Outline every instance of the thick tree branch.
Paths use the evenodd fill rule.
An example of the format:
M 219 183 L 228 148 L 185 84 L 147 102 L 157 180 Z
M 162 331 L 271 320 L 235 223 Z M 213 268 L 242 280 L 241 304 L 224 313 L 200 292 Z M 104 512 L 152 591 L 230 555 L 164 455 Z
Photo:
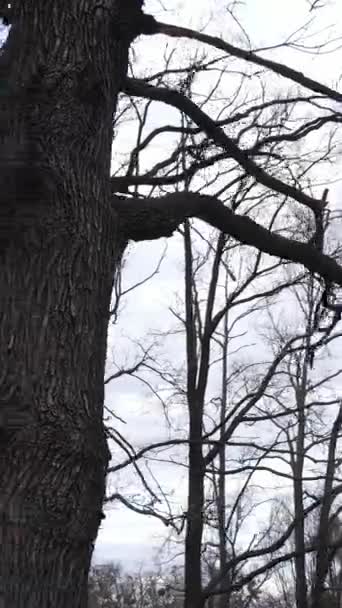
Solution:
M 279 193 L 292 198 L 316 212 L 322 208 L 322 201 L 311 197 L 298 189 L 269 174 L 263 169 L 249 156 L 248 152 L 243 150 L 231 139 L 224 132 L 211 118 L 192 101 L 182 94 L 175 90 L 164 87 L 157 87 L 147 84 L 141 80 L 132 78 L 127 78 L 123 86 L 123 90 L 126 94 L 134 96 L 142 97 L 162 102 L 177 108 L 189 116 L 208 136 L 217 145 L 224 149 L 229 157 L 234 159 L 248 174 L 252 176 L 261 184 Z
M 212 36 L 187 28 L 155 21 L 154 24 L 154 30 L 147 33 L 155 34 L 158 33 L 177 38 L 181 37 L 190 39 L 207 44 L 230 55 L 270 70 L 279 75 L 291 80 L 297 84 L 310 90 L 329 97 L 329 98 L 338 102 L 342 102 L 342 94 L 335 90 L 317 81 L 306 76 L 301 72 L 283 64 L 261 57 L 251 50 L 245 50 L 228 43 L 217 37 Z
M 215 197 L 202 195 L 190 192 L 177 192 L 158 198 L 136 199 L 113 197 L 113 208 L 119 215 L 121 229 L 125 239 L 138 241 L 169 237 L 186 218 L 195 217 L 228 234 L 244 244 L 252 246 L 267 254 L 290 261 L 301 264 L 311 272 L 317 274 L 326 281 L 342 285 L 342 267 L 333 259 L 321 253 L 309 244 L 286 238 L 268 230 L 247 217 L 235 214 Z

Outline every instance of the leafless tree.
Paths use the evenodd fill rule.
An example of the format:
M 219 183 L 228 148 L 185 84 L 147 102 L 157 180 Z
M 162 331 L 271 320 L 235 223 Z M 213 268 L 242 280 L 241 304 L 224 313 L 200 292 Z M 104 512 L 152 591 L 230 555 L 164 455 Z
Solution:
M 0 313 L 1 407 L 0 411 L 2 452 L 0 480 L 1 516 L 0 594 L 5 608 L 72 607 L 86 606 L 88 573 L 94 542 L 101 519 L 109 454 L 103 420 L 103 386 L 107 335 L 114 275 L 129 240 L 140 241 L 169 236 L 187 219 L 195 216 L 241 242 L 263 252 L 303 266 L 329 284 L 342 284 L 342 268 L 336 260 L 321 250 L 295 233 L 284 235 L 263 224 L 264 218 L 245 215 L 223 203 L 222 196 L 188 191 L 142 197 L 127 192 L 134 184 L 134 176 L 110 175 L 113 126 L 119 94 L 165 103 L 187 115 L 214 163 L 215 154 L 225 155 L 236 179 L 268 190 L 304 206 L 317 220 L 326 202 L 310 188 L 306 176 L 289 163 L 290 156 L 272 158 L 272 144 L 282 139 L 284 148 L 312 131 L 339 124 L 341 117 L 335 106 L 342 100 L 340 92 L 260 53 L 238 47 L 208 34 L 161 22 L 143 13 L 141 0 L 77 0 L 73 2 L 46 0 L 18 0 L 10 4 L 2 2 L 3 14 L 11 28 L 0 58 L 1 105 L 0 110 L 0 277 L 2 293 Z M 309 104 L 316 116 L 291 131 L 283 122 L 275 136 L 266 134 L 256 141 L 236 140 L 229 127 L 229 117 L 212 116 L 182 92 L 165 85 L 150 73 L 149 78 L 127 77 L 129 49 L 136 37 L 158 35 L 195 42 L 297 84 L 299 103 Z M 155 176 L 147 176 L 138 183 L 147 185 Z M 268 102 L 277 106 L 278 96 Z M 193 598 L 187 607 L 195 608 Z
M 123 572 L 119 564 L 108 563 L 103 565 L 95 566 L 91 569 L 89 583 L 89 608 L 177 608 L 181 608 L 182 594 L 177 589 L 179 583 L 175 571 L 164 574 L 157 571 L 147 572 L 136 572 L 132 574 Z

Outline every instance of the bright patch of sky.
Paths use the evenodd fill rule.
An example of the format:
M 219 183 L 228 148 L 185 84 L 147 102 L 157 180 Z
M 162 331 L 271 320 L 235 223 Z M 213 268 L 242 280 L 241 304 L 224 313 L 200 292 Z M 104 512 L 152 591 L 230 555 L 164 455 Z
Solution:
M 339 2 L 326 2 L 325 8 L 318 12 L 308 12 L 309 4 L 304 0 L 288 0 L 284 3 L 270 0 L 249 0 L 233 3 L 239 24 L 227 10 L 228 2 L 209 0 L 185 0 L 171 3 L 148 0 L 145 9 L 159 20 L 202 30 L 209 34 L 220 36 L 229 42 L 244 48 L 262 49 L 287 42 L 298 46 L 263 51 L 264 55 L 287 64 L 329 85 L 339 87 L 341 55 L 337 24 L 341 22 Z M 146 332 L 160 330 L 171 325 L 167 306 L 183 293 L 183 280 L 181 270 L 183 259 L 181 239 L 177 236 L 168 241 L 167 255 L 156 277 L 126 300 L 125 307 L 120 316 L 118 328 L 111 329 L 109 335 L 109 351 L 124 352 L 127 347 L 126 336 L 138 338 L 147 344 Z M 143 557 L 151 559 L 151 547 L 159 545 L 161 539 L 167 532 L 162 523 L 150 517 L 136 515 L 115 502 L 108 512 L 97 541 L 95 559 L 120 559 L 138 565 Z M 115 423 L 136 448 L 168 438 L 169 431 L 160 403 L 140 387 L 137 381 L 125 378 L 107 387 L 106 404 L 114 409 L 116 414 L 123 417 L 126 424 Z M 209 50 L 199 44 L 184 39 L 176 41 L 157 36 L 140 39 L 135 46 L 135 70 L 137 75 L 144 75 L 146 70 L 158 71 L 163 65 L 163 52 L 175 47 L 177 60 L 184 66 L 192 48 Z M 164 241 L 132 245 L 124 276 L 126 286 L 135 283 L 152 271 L 165 245 Z M 154 471 L 172 503 L 186 505 L 186 471 L 182 465 L 185 455 L 181 448 L 173 454 L 178 466 L 170 468 L 167 455 L 166 462 L 155 463 Z M 126 491 L 127 496 L 138 493 L 136 476 L 126 471 L 110 480 L 109 491 Z M 117 155 L 129 150 L 132 143 L 130 136 L 136 131 L 128 125 L 118 131 L 113 150 L 113 158 L 117 161 Z M 156 106 L 152 127 L 165 123 L 178 122 L 178 113 L 160 104 Z M 181 338 L 168 344 L 168 355 L 182 365 L 184 358 L 184 345 Z M 163 144 L 161 140 L 143 161 L 145 170 L 163 154 Z M 271 481 L 265 474 L 262 487 L 254 490 L 261 495 Z M 311 51 L 314 45 L 328 43 L 319 55 Z M 181 426 L 184 419 L 184 406 L 180 405 L 177 410 Z M 253 328 L 247 324 L 251 336 L 248 342 L 253 343 Z M 288 487 L 284 484 L 278 491 L 286 494 Z M 291 84 L 283 80 L 282 86 L 286 91 Z M 335 186 L 334 195 L 338 195 L 339 187 Z M 261 509 L 259 517 L 264 517 Z M 170 145 L 170 139 L 164 146 Z
M 213 0 L 185 0 L 176 2 L 148 0 L 145 9 L 159 20 L 201 30 L 244 48 L 260 49 L 288 42 L 305 43 L 306 48 L 279 48 L 263 53 L 269 57 L 285 63 L 329 85 L 339 87 L 341 59 L 338 36 L 338 26 L 340 22 L 340 4 L 337 0 L 325 2 L 326 8 L 316 12 L 308 13 L 308 2 L 301 0 L 274 1 L 270 0 L 248 0 L 234 3 L 240 26 L 227 9 L 228 2 Z M 140 340 L 145 348 L 156 338 L 150 332 L 159 333 L 158 342 L 182 373 L 185 364 L 184 341 L 183 336 L 165 337 L 159 334 L 174 323 L 169 309 L 183 293 L 183 261 L 182 238 L 178 235 L 168 240 L 166 256 L 157 275 L 126 299 L 117 326 L 110 328 L 107 373 L 115 372 L 114 359 L 119 364 L 132 363 L 132 340 Z M 173 419 L 171 432 L 160 401 L 138 379 L 124 377 L 106 386 L 106 403 L 124 422 L 114 421 L 115 427 L 138 449 L 152 442 L 167 440 L 177 428 L 177 437 L 184 438 L 185 405 L 180 402 L 173 403 L 169 416 Z M 97 540 L 94 561 L 120 560 L 128 567 L 139 567 L 141 563 L 151 562 L 167 531 L 162 522 L 152 517 L 136 515 L 115 501 L 108 509 Z M 193 49 L 209 50 L 202 45 L 185 40 L 166 39 L 162 36 L 142 38 L 135 44 L 135 67 L 137 75 L 143 75 L 146 70 L 158 70 L 162 68 L 164 51 L 176 48 L 174 64 L 185 65 Z M 186 451 L 180 446 L 160 459 L 153 463 L 153 474 L 163 488 L 170 505 L 179 511 L 186 505 L 187 486 Z M 124 273 L 124 284 L 126 288 L 148 276 L 154 269 L 165 247 L 165 241 L 161 241 L 130 246 L 128 259 Z M 119 492 L 127 498 L 133 497 L 138 504 L 142 491 L 140 483 L 133 471 L 124 470 L 110 477 L 108 493 Z M 131 148 L 135 130 L 133 125 L 126 124 L 118 131 L 113 148 L 113 169 Z M 178 122 L 179 113 L 158 103 L 150 127 Z M 164 150 L 173 144 L 168 135 L 168 140 L 161 140 L 142 160 L 142 169 L 146 169 L 157 160 L 165 156 Z M 254 345 L 256 324 L 253 317 L 239 326 L 240 331 L 248 331 L 248 343 Z M 266 473 L 254 488 L 255 496 L 263 496 L 272 479 Z M 329 42 L 324 51 L 337 50 L 335 54 L 323 52 L 319 55 L 309 52 L 312 45 Z M 262 521 L 263 506 L 246 528 L 252 529 L 258 520 Z M 124 457 L 122 452 L 114 450 L 112 465 L 118 464 Z M 229 98 L 231 75 L 223 82 Z M 328 392 L 338 394 L 340 386 L 336 383 Z M 336 202 L 340 188 L 338 184 L 332 192 Z M 0 41 L 4 39 L 7 29 L 0 27 Z M 287 486 L 284 482 L 278 491 L 286 494 Z M 282 85 L 286 91 L 289 83 L 284 81 Z M 214 376 L 212 380 L 213 386 L 217 380 Z

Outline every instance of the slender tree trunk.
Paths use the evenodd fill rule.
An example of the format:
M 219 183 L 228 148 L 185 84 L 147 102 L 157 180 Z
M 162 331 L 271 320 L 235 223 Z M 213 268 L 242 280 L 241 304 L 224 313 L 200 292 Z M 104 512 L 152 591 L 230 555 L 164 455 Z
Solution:
M 318 545 L 316 556 L 316 569 L 314 579 L 311 604 L 312 608 L 320 608 L 322 602 L 324 597 L 324 583 L 329 570 L 330 558 L 329 552 L 330 532 L 329 520 L 332 502 L 332 491 L 335 473 L 336 462 L 335 458 L 336 454 L 336 448 L 338 439 L 342 424 L 342 404 L 341 404 L 333 426 L 330 438 L 324 488 L 323 499 L 321 507 L 318 531 L 317 537 Z
M 185 608 L 201 608 L 204 602 L 202 592 L 201 554 L 203 527 L 203 514 L 204 474 L 202 448 L 201 442 L 202 436 L 202 423 L 199 405 L 194 399 L 191 399 L 191 406 L 193 410 L 190 415 L 190 430 L 189 434 L 190 438 L 189 459 L 189 484 L 188 507 L 185 549 L 186 560 L 185 567 Z
M 302 477 L 303 473 L 304 451 L 304 435 L 305 431 L 304 410 L 302 406 L 299 406 L 299 416 L 298 433 L 296 445 L 296 461 L 293 468 L 295 478 L 294 483 L 294 504 L 296 524 L 295 531 L 295 547 L 296 551 L 295 564 L 295 570 L 296 604 L 297 608 L 307 608 L 307 590 L 306 575 L 305 552 L 305 531 L 303 499 L 303 484 Z
M 112 28 L 129 2 L 103 2 L 103 10 L 95 0 L 58 0 L 19 0 L 14 5 L 13 25 L 6 49 L 1 57 L 0 158 L 0 436 L 1 450 L 0 473 L 0 605 L 9 608 L 86 608 L 87 576 L 95 538 L 101 521 L 108 453 L 102 419 L 104 371 L 107 327 L 113 276 L 122 245 L 116 235 L 116 219 L 111 210 L 109 182 L 113 118 L 118 90 L 127 66 L 128 39 L 116 40 Z M 105 6 L 113 6 L 112 15 Z
M 203 527 L 204 475 L 204 466 L 202 442 L 203 407 L 203 399 L 199 398 L 199 393 L 196 384 L 198 366 L 197 362 L 196 335 L 196 330 L 193 312 L 192 285 L 193 278 L 192 271 L 192 260 L 191 241 L 188 223 L 185 222 L 185 243 L 186 323 L 187 361 L 187 388 L 189 419 L 189 463 L 188 494 L 188 507 L 185 546 L 185 593 L 184 604 L 185 608 L 201 608 L 204 602 L 202 590 L 201 554 Z
M 228 321 L 228 309 L 224 316 L 223 338 L 222 361 L 222 382 L 221 395 L 220 426 L 220 442 L 221 442 L 219 454 L 218 513 L 220 570 L 221 578 L 221 590 L 226 589 L 228 581 L 227 573 L 227 551 L 226 528 L 226 453 L 225 434 L 226 426 L 225 421 L 227 413 L 227 392 L 228 358 L 228 342 L 229 338 Z M 230 597 L 228 593 L 222 593 L 218 598 L 218 608 L 228 608 L 230 601 Z M 226 285 L 226 299 L 228 296 L 227 283 Z
M 296 554 L 295 561 L 295 566 L 296 608 L 307 608 L 307 590 L 306 573 L 305 550 L 305 523 L 303 499 L 303 480 L 304 458 L 306 422 L 305 415 L 305 408 L 308 374 L 308 357 L 310 342 L 310 338 L 308 338 L 300 380 L 296 389 L 296 403 L 298 410 L 298 426 L 297 433 L 295 461 L 293 465 L 294 481 L 294 504 L 296 524 L 294 533 Z
M 315 305 L 314 286 L 313 279 L 310 278 L 306 288 L 307 317 L 303 356 L 295 360 L 297 366 L 293 378 L 298 416 L 297 434 L 295 444 L 294 453 L 292 453 L 292 467 L 294 479 L 294 510 L 296 525 L 294 532 L 295 546 L 296 555 L 295 560 L 295 584 L 296 608 L 308 608 L 308 592 L 307 581 L 305 529 L 305 517 L 303 499 L 303 480 L 305 460 L 305 442 L 307 430 L 306 407 L 309 378 L 309 367 L 312 363 L 312 351 L 313 319 L 315 312 Z

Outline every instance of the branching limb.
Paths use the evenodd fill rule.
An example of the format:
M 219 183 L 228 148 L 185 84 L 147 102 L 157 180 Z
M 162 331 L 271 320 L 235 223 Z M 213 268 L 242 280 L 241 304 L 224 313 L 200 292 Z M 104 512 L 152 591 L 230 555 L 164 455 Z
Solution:
M 209 45 L 230 55 L 265 68 L 281 76 L 291 80 L 297 84 L 310 90 L 328 97 L 338 102 L 342 102 L 342 94 L 335 90 L 317 81 L 306 76 L 301 72 L 283 64 L 261 57 L 251 50 L 245 50 L 235 46 L 219 38 L 202 33 L 192 29 L 154 21 L 154 29 L 144 33 L 156 34 L 157 33 L 178 38 L 182 37 L 197 41 Z
M 119 215 L 120 227 L 125 239 L 137 241 L 150 240 L 165 237 L 170 237 L 180 224 L 187 218 L 192 217 L 200 219 L 221 231 L 230 235 L 242 243 L 254 247 L 267 254 L 286 260 L 301 264 L 311 272 L 317 274 L 327 282 L 338 284 L 342 286 L 342 267 L 333 259 L 314 248 L 309 244 L 286 238 L 268 230 L 247 217 L 235 214 L 219 200 L 212 196 L 205 196 L 190 192 L 168 194 L 164 197 L 143 199 L 134 198 L 120 199 L 113 196 L 113 208 Z
M 149 506 L 141 506 L 136 505 L 132 502 L 125 498 L 121 493 L 115 492 L 108 497 L 104 502 L 109 503 L 113 502 L 114 500 L 118 500 L 125 506 L 129 509 L 139 514 L 145 515 L 152 516 L 160 520 L 167 526 L 172 525 L 172 520 L 164 516 Z
M 123 86 L 123 90 L 127 95 L 142 97 L 162 102 L 177 108 L 191 118 L 195 124 L 202 129 L 215 144 L 225 150 L 228 156 L 236 161 L 243 169 L 248 174 L 252 176 L 261 184 L 277 192 L 290 197 L 313 210 L 315 213 L 322 208 L 322 201 L 314 198 L 299 190 L 293 186 L 269 174 L 254 161 L 247 152 L 240 148 L 232 139 L 227 136 L 222 128 L 192 101 L 178 91 L 164 87 L 157 87 L 147 84 L 142 80 L 131 78 L 127 78 Z

